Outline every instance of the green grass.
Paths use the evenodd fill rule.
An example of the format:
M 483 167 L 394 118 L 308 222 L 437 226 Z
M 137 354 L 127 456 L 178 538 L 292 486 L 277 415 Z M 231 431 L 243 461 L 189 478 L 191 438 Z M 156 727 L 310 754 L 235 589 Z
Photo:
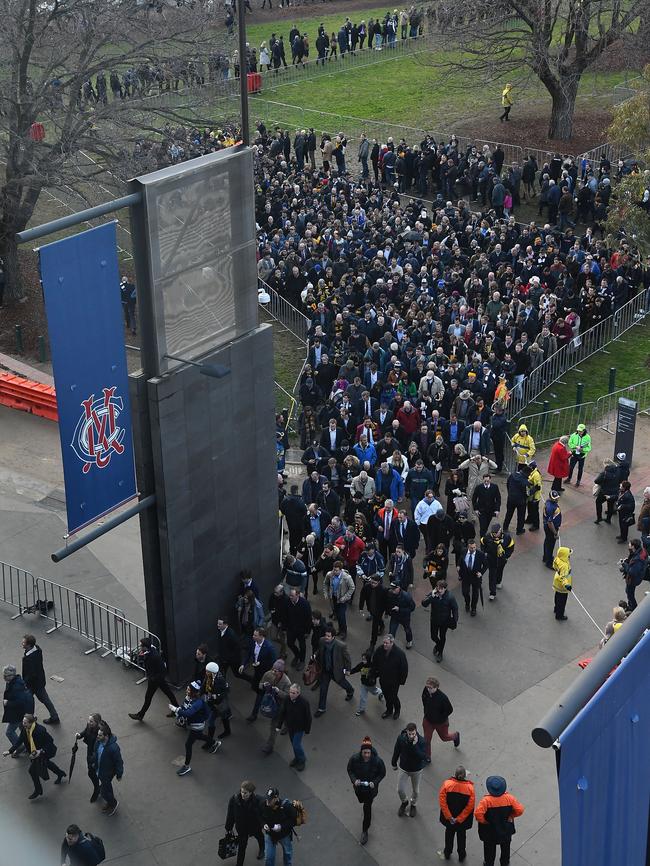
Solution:
M 548 399 L 550 409 L 555 409 L 576 404 L 576 390 L 578 382 L 584 384 L 583 402 L 594 402 L 600 397 L 609 393 L 609 372 L 612 367 L 616 368 L 615 391 L 650 378 L 650 323 L 647 317 L 643 323 L 632 328 L 619 339 L 613 342 L 579 365 L 579 372 L 572 370 L 562 377 L 562 385 L 556 383 L 538 397 L 539 406 L 529 406 L 525 414 L 541 411 L 543 402 Z
M 271 324 L 273 328 L 274 362 L 274 378 L 276 383 L 276 406 L 278 410 L 289 407 L 290 400 L 285 391 L 291 394 L 298 375 L 302 367 L 306 354 L 306 347 L 280 324 L 262 310 L 260 310 L 260 320 Z M 282 390 L 277 385 L 281 386 Z
M 273 32 L 278 36 L 283 35 L 285 42 L 285 52 L 290 62 L 290 49 L 288 43 L 288 34 L 295 24 L 302 34 L 307 33 L 310 41 L 310 56 L 316 56 L 315 43 L 320 23 L 324 25 L 328 36 L 338 31 L 348 15 L 347 11 L 343 5 L 335 13 L 324 15 L 320 17 L 301 17 L 301 13 L 290 9 L 283 10 L 274 21 L 261 24 L 252 24 L 247 20 L 246 31 L 247 41 L 258 49 L 262 41 L 268 42 Z M 370 18 L 384 17 L 387 12 L 392 12 L 394 6 L 387 5 L 370 9 L 356 10 L 349 14 L 351 21 L 358 24 L 363 20 L 367 24 Z

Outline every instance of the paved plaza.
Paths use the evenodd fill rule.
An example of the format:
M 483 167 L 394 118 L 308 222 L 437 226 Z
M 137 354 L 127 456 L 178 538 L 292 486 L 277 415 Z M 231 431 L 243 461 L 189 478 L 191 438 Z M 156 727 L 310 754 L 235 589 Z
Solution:
M 461 614 L 458 630 L 449 633 L 443 665 L 433 663 L 427 612 L 418 608 L 413 616 L 415 643 L 409 654 L 409 678 L 401 692 L 402 720 L 380 720 L 380 707 L 371 697 L 366 717 L 355 718 L 356 701 L 345 704 L 343 691 L 332 687 L 326 716 L 315 720 L 306 741 L 307 767 L 301 775 L 290 769 L 291 749 L 286 737 L 278 737 L 276 752 L 267 758 L 260 753 L 269 722 L 244 723 L 252 705 L 252 694 L 246 683 L 233 682 L 233 734 L 214 757 L 195 747 L 192 775 L 179 779 L 175 773 L 183 752 L 183 735 L 166 716 L 165 698 L 157 695 L 144 724 L 131 721 L 126 714 L 139 708 L 145 687 L 136 685 L 137 672 L 99 654 L 83 655 L 88 645 L 71 633 L 45 634 L 47 624 L 28 615 L 12 621 L 13 609 L 0 604 L 0 655 L 3 664 L 20 663 L 22 633 L 34 632 L 43 650 L 49 682 L 47 687 L 63 721 L 53 732 L 59 748 L 56 760 L 66 770 L 74 737 L 90 712 L 100 711 L 119 739 L 125 763 L 125 777 L 116 787 L 120 810 L 109 820 L 88 802 L 91 791 L 81 749 L 71 784 L 55 788 L 48 782 L 45 798 L 29 803 L 30 784 L 23 759 L 0 762 L 1 829 L 6 866 L 56 864 L 64 829 L 71 821 L 104 839 L 108 862 L 117 866 L 176 866 L 180 863 L 215 863 L 229 797 L 245 777 L 254 780 L 260 792 L 273 783 L 285 797 L 302 799 L 310 817 L 294 847 L 294 864 L 365 866 L 439 862 L 435 851 L 442 847 L 443 829 L 438 820 L 437 794 L 441 783 L 462 762 L 482 797 L 487 774 L 505 775 L 510 790 L 527 807 L 513 840 L 512 866 L 560 866 L 560 837 L 554 754 L 534 746 L 529 731 L 554 700 L 580 673 L 576 660 L 592 654 L 600 636 L 573 599 L 569 599 L 567 623 L 553 619 L 552 573 L 541 565 L 542 532 L 517 537 L 516 553 L 506 569 L 503 591 L 473 619 Z M 54 423 L 0 407 L 0 559 L 121 607 L 129 618 L 145 625 L 144 592 L 137 520 L 133 520 L 56 566 L 50 560 L 51 552 L 61 546 L 65 519 L 57 427 Z M 590 487 L 603 457 L 612 455 L 613 436 L 597 431 L 581 489 L 569 488 L 562 498 L 562 543 L 573 548 L 574 591 L 602 626 L 625 590 L 616 564 L 623 547 L 615 544 L 616 526 L 593 526 L 594 508 Z M 395 775 L 389 765 L 395 738 L 406 722 L 422 720 L 420 696 L 427 675 L 437 676 L 456 709 L 450 723 L 463 735 L 459 750 L 434 738 L 431 765 L 425 769 L 417 817 L 399 818 Z M 360 847 L 361 812 L 346 774 L 346 762 L 368 734 L 388 767 L 376 801 L 368 846 Z M 650 421 L 640 417 L 631 482 L 637 500 L 650 479 L 647 442 Z M 356 608 L 349 613 L 349 646 L 354 664 L 367 644 L 369 627 Z M 481 864 L 481 848 L 475 827 L 468 836 L 468 865 Z M 415 596 L 419 601 L 426 592 L 419 577 Z M 220 575 L 215 562 L 215 579 L 235 580 L 235 576 Z M 309 596 L 310 602 L 325 611 L 325 604 Z M 197 633 L 196 644 L 213 636 Z M 460 598 L 455 577 L 449 585 Z M 314 710 L 316 694 L 306 691 Z M 546 452 L 537 461 L 545 470 Z M 246 861 L 254 862 L 254 843 Z

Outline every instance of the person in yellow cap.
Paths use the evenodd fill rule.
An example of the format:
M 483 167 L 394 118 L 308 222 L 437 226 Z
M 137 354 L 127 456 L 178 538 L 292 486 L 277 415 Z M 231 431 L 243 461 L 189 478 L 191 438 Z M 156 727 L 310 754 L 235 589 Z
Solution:
M 569 469 L 569 475 L 567 480 L 567 484 L 571 483 L 573 472 L 577 464 L 578 469 L 577 474 L 576 487 L 580 486 L 584 468 L 585 459 L 592 447 L 591 442 L 591 438 L 584 424 L 578 424 L 575 432 L 569 437 L 568 448 L 570 452 Z
M 509 120 L 509 114 L 513 103 L 512 92 L 512 84 L 508 82 L 502 92 L 501 103 L 503 108 L 503 112 L 499 118 L 501 122 Z
M 572 589 L 572 583 L 570 557 L 573 552 L 571 548 L 565 547 L 560 547 L 553 562 L 554 574 L 553 580 L 554 598 L 554 609 L 555 619 L 559 621 L 565 621 L 567 618 L 565 611 L 568 594 Z
M 530 462 L 535 454 L 536 448 L 535 443 L 526 426 L 522 424 L 519 426 L 518 431 L 512 438 L 512 447 L 516 454 L 518 467 L 520 468 Z

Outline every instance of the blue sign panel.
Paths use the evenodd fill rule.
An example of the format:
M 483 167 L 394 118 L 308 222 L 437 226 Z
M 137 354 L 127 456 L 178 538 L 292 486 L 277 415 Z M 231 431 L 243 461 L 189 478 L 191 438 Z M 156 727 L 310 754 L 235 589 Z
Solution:
M 128 378 L 120 296 L 115 223 L 109 223 L 42 247 L 40 251 L 40 264 L 56 389 L 67 507 L 68 532 L 73 533 L 134 497 L 136 493 Z

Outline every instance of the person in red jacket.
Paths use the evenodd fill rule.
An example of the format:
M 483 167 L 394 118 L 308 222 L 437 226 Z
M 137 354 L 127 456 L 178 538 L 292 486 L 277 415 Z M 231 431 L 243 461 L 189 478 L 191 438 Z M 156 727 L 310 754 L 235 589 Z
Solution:
M 403 405 L 396 414 L 396 419 L 399 421 L 400 427 L 403 431 L 408 442 L 418 428 L 421 423 L 421 418 L 419 410 L 412 405 L 410 401 L 406 400 Z
M 515 832 L 514 819 L 524 814 L 524 807 L 507 790 L 506 780 L 499 776 L 489 776 L 486 781 L 486 786 L 488 794 L 481 799 L 475 813 L 478 824 L 479 837 L 483 843 L 484 851 L 484 866 L 494 866 L 495 862 L 497 845 L 500 845 L 500 866 L 509 866 L 511 839 Z
M 352 529 L 348 528 L 343 536 L 335 541 L 335 546 L 339 548 L 341 557 L 356 586 L 356 567 L 360 557 L 365 548 L 365 543 Z
M 444 850 L 436 852 L 446 860 L 450 860 L 453 850 L 455 837 L 456 837 L 458 858 L 461 863 L 466 859 L 466 831 L 472 827 L 475 802 L 475 796 L 474 783 L 466 779 L 466 769 L 461 765 L 456 768 L 454 776 L 444 781 L 439 791 L 440 821 L 445 827 L 445 843 Z
M 562 481 L 569 477 L 569 461 L 568 440 L 568 436 L 562 436 L 553 446 L 550 453 L 549 461 L 547 471 L 554 478 L 552 486 L 552 490 L 563 492 Z

